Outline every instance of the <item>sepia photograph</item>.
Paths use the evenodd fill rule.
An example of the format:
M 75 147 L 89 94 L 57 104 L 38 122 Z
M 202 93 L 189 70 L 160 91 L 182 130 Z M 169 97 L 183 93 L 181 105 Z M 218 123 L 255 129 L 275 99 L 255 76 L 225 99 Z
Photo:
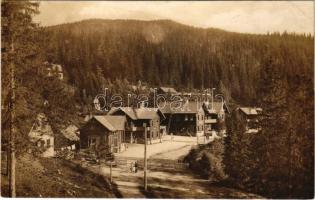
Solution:
M 1 0 L 1 198 L 143 198 L 154 199 L 314 199 L 314 1 L 75 1 Z

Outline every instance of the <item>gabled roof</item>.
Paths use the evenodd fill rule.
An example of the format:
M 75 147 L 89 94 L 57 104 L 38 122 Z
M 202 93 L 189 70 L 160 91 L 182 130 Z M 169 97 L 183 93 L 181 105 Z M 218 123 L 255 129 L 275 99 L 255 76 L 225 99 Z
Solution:
M 121 111 L 131 118 L 132 120 L 145 119 L 153 119 L 157 116 L 160 111 L 159 109 L 155 108 L 139 108 L 125 107 L 121 107 L 117 108 L 113 107 L 108 113 L 108 115 L 112 115 L 117 112 L 120 111 Z M 164 117 L 163 113 L 160 113 L 162 117 Z
M 95 116 L 91 119 L 95 119 L 96 120 L 102 125 L 106 128 L 111 131 L 124 130 L 125 126 L 125 122 L 126 120 L 125 116 L 113 116 L 108 115 L 104 116 Z
M 79 141 L 79 136 L 77 134 L 78 129 L 75 125 L 71 125 L 66 128 L 62 130 L 61 129 L 61 133 L 65 136 L 64 137 L 72 141 Z
M 125 126 L 126 118 L 125 116 L 104 116 L 111 124 L 116 130 L 124 130 Z
M 249 107 L 240 107 L 239 110 L 240 110 L 247 115 L 258 115 L 262 110 L 261 108 Z
M 43 113 L 39 113 L 28 135 L 31 139 L 39 139 L 45 135 L 53 136 L 54 134 L 52 128 L 48 122 L 48 120 L 45 114 Z
M 170 102 L 166 102 L 165 106 L 162 106 L 165 104 L 163 103 L 160 104 L 160 108 L 163 114 L 164 113 L 180 114 L 180 113 L 184 114 L 184 113 L 188 114 L 192 113 L 190 114 L 198 113 L 201 108 L 202 108 L 202 104 L 199 102 L 193 101 L 189 101 L 187 102 L 181 102 L 181 104 L 176 104 L 175 102 L 171 103 Z
M 161 117 L 165 118 L 165 117 L 161 111 L 157 108 L 139 108 L 135 109 L 135 110 L 137 118 L 138 119 L 154 119 L 158 114 Z
M 136 113 L 135 113 L 133 108 L 129 107 L 112 107 L 110 111 L 109 111 L 107 115 L 111 115 L 115 113 L 120 110 L 121 111 L 124 113 L 133 120 L 136 120 L 137 118 Z
M 177 94 L 178 93 L 174 88 L 170 87 L 160 87 L 160 91 L 161 89 L 164 93 L 168 93 Z

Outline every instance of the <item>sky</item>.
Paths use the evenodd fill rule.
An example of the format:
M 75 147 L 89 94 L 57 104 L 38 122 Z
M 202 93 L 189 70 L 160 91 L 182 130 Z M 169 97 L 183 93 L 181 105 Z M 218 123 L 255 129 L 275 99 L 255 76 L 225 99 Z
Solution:
M 150 2 L 140 1 L 42 1 L 41 0 L 39 9 L 41 13 L 35 17 L 35 21 L 40 23 L 43 26 L 47 26 L 93 18 L 112 19 L 133 19 L 146 20 L 169 19 L 180 23 L 203 28 L 218 28 L 230 31 L 252 33 L 282 32 L 284 31 L 302 33 L 314 33 L 314 1 L 213 1 L 152 1 Z

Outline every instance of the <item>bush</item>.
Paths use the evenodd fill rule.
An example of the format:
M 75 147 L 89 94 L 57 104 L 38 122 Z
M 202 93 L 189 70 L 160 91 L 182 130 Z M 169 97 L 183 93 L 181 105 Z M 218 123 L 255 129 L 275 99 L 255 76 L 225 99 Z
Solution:
M 200 146 L 197 148 L 192 149 L 189 154 L 185 157 L 185 161 L 189 163 L 190 168 L 198 173 L 205 178 L 206 178 L 212 181 L 220 181 L 226 178 L 226 176 L 224 172 L 223 155 L 224 151 L 223 140 L 221 139 L 217 139 L 210 143 L 204 146 Z

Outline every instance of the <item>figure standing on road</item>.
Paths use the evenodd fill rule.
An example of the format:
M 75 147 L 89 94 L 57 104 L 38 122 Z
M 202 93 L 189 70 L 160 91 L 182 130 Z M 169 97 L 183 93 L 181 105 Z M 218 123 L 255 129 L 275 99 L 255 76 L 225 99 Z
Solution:
M 138 165 L 137 160 L 134 165 L 135 169 L 135 173 L 137 173 L 138 169 Z
M 130 171 L 132 174 L 134 171 L 134 164 L 135 163 L 131 162 Z

